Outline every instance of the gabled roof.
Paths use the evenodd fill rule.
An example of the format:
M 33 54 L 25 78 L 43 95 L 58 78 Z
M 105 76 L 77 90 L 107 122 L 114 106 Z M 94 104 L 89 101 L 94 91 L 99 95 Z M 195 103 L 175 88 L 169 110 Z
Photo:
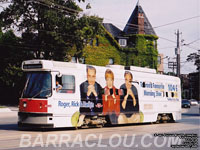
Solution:
M 122 31 L 118 28 L 112 24 L 110 23 L 103 23 L 104 28 L 115 38 L 117 38 L 119 35 L 120 37 L 120 35 Z
M 147 17 L 142 8 L 139 4 L 139 2 L 138 2 L 128 21 L 124 29 L 125 34 L 138 34 L 138 15 L 139 13 L 143 13 L 144 19 L 144 33 L 150 35 L 156 35 L 155 31 L 154 30 Z

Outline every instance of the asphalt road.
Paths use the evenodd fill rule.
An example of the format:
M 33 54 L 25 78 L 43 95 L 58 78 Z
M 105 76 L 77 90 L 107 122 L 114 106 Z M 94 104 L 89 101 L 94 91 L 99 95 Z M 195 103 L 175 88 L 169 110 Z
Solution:
M 22 131 L 18 130 L 16 122 L 17 122 L 17 108 L 11 108 L 12 112 L 0 113 L 0 150 L 12 149 L 13 150 L 49 150 L 56 149 L 60 150 L 73 149 L 80 149 L 86 150 L 90 149 L 94 150 L 99 149 L 112 150 L 134 149 L 141 150 L 146 149 L 151 150 L 162 149 L 164 150 L 173 149 L 185 150 L 191 148 L 186 148 L 186 146 L 193 146 L 195 150 L 200 148 L 200 123 L 199 106 L 194 106 L 189 109 L 183 109 L 182 120 L 175 123 L 155 124 L 130 125 L 124 126 L 117 126 L 100 128 L 78 129 L 80 130 L 70 129 L 56 129 L 49 131 Z M 172 148 L 173 144 L 176 148 Z M 184 145 L 183 142 L 188 142 Z M 179 146 L 183 146 L 182 148 Z

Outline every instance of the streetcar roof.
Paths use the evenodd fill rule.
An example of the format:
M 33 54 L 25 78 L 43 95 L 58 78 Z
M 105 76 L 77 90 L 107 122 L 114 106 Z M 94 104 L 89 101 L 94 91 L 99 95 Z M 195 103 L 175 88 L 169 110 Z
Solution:
M 69 68 L 74 69 L 72 68 L 76 68 L 76 70 L 85 70 L 86 66 L 86 64 L 74 63 L 69 62 L 65 62 L 49 60 L 44 60 L 36 59 L 34 60 L 29 60 L 23 61 L 22 66 L 22 70 L 27 71 L 59 71 L 63 69 Z M 153 78 L 155 74 L 156 76 L 156 78 L 165 79 L 170 78 L 170 80 L 176 81 L 180 79 L 178 78 L 173 76 L 157 74 L 155 69 L 146 68 L 142 67 L 131 66 L 127 67 L 120 65 L 107 65 L 106 67 L 100 66 L 95 66 L 95 68 L 99 70 L 103 70 L 107 68 L 110 68 L 117 71 L 120 70 L 127 70 L 135 73 L 135 75 L 138 74 L 138 76 L 142 76 L 148 78 Z M 141 74 L 139 73 L 144 73 L 144 76 Z M 151 76 L 147 76 L 148 73 Z M 93 66 L 92 64 L 91 66 Z

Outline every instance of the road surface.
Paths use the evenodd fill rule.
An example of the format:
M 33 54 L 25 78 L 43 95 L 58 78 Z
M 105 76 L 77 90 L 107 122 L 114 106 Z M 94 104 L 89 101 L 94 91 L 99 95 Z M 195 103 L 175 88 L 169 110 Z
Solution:
M 188 141 L 188 145 L 193 145 L 195 150 L 199 148 L 200 140 L 200 123 L 199 106 L 193 106 L 189 109 L 183 109 L 182 120 L 175 123 L 155 124 L 130 125 L 124 126 L 117 126 L 100 128 L 78 129 L 79 130 L 71 129 L 56 129 L 49 131 L 22 131 L 18 130 L 17 123 L 17 109 L 12 108 L 12 112 L 0 112 L 0 150 L 12 149 L 13 150 L 49 150 L 56 149 L 60 150 L 73 149 L 80 149 L 86 150 L 90 149 L 95 150 L 105 149 L 110 150 L 137 149 L 141 150 L 146 149 L 151 150 L 162 149 L 164 150 L 173 149 L 185 150 L 190 148 L 185 148 L 182 141 Z M 176 148 L 179 146 L 184 146 L 181 148 Z

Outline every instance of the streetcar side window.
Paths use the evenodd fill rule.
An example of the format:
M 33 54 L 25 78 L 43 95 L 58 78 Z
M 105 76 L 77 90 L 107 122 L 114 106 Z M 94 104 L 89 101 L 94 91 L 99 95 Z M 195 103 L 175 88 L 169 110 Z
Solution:
M 75 76 L 71 75 L 63 75 L 60 77 L 56 77 L 56 82 L 59 82 L 60 83 L 60 87 L 62 87 L 58 90 L 56 90 L 57 92 L 62 93 L 75 93 Z

